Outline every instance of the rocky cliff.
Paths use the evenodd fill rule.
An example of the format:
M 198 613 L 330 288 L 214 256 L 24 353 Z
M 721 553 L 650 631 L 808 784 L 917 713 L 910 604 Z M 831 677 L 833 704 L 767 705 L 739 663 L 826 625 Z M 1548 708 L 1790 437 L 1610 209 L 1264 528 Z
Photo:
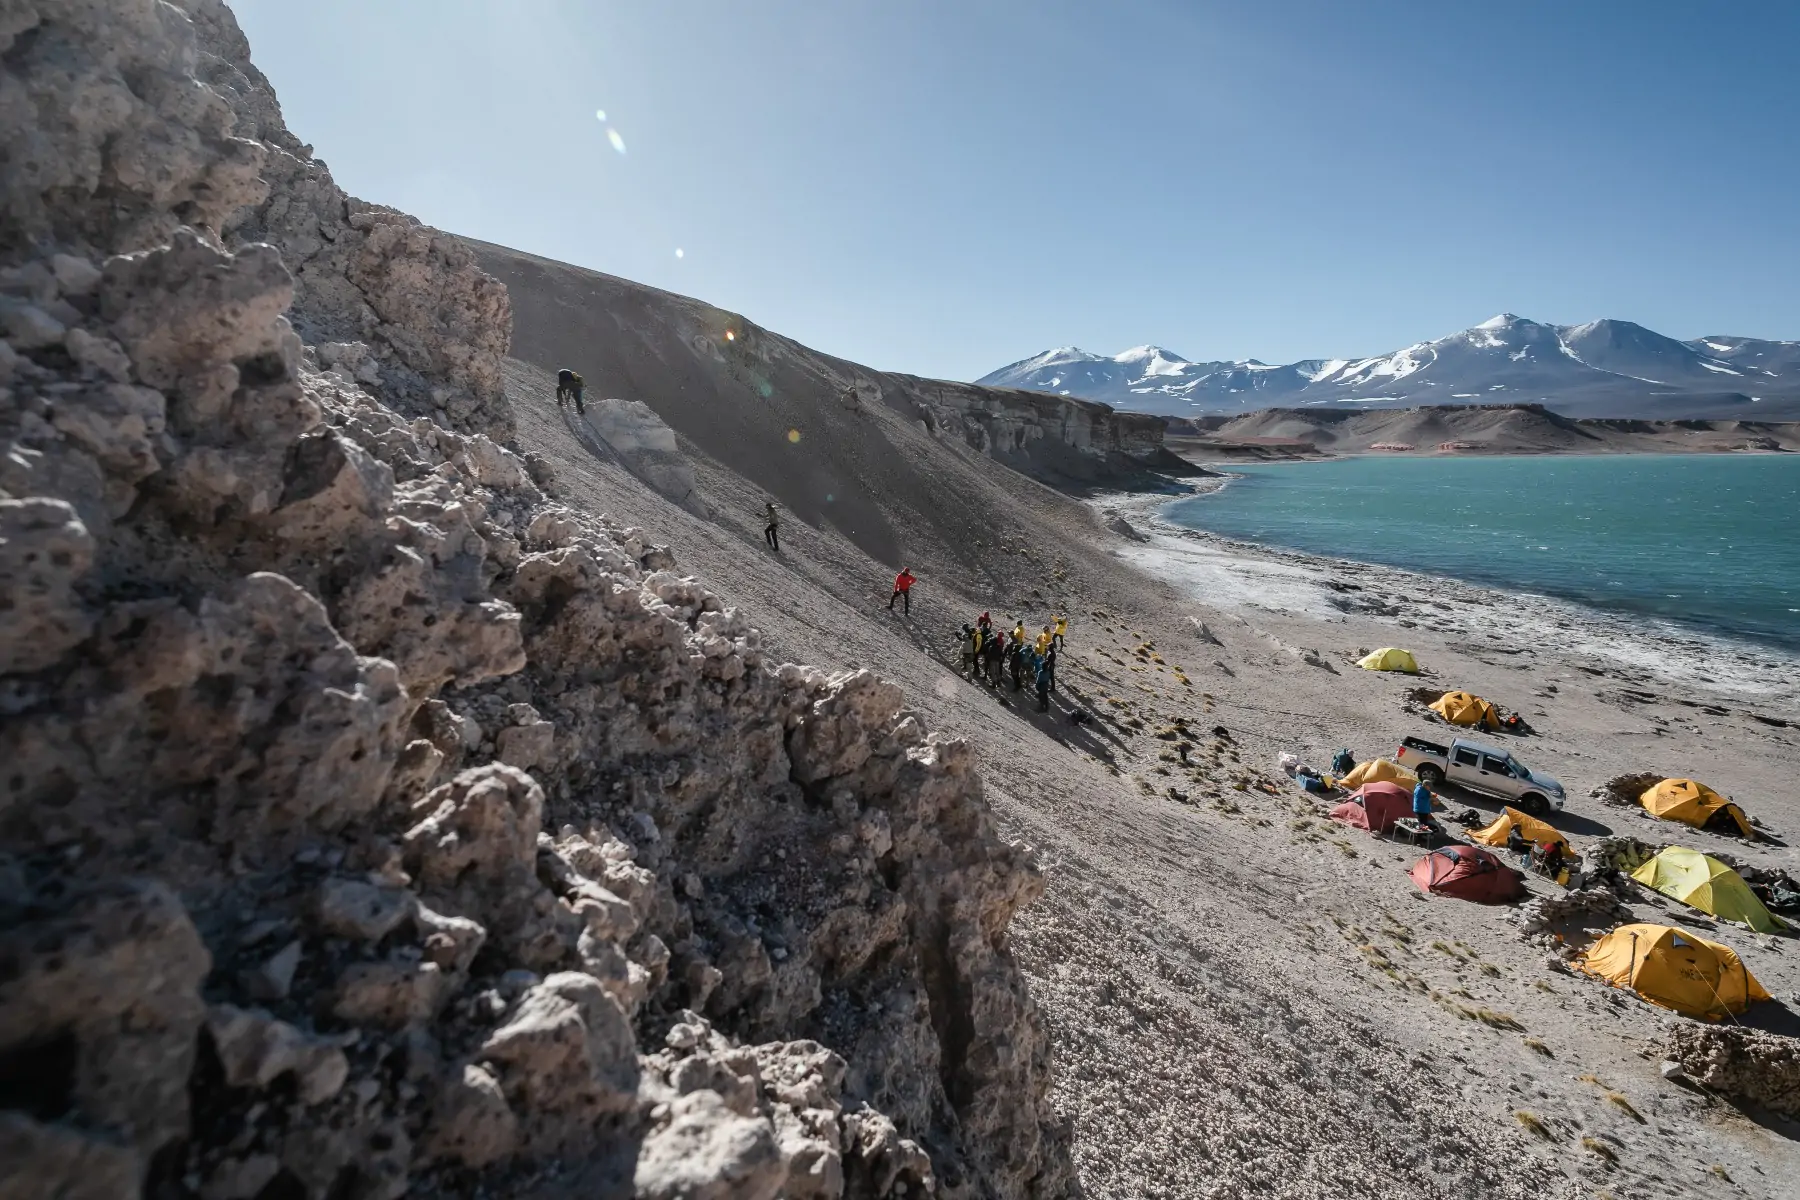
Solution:
M 0 4 L 0 613 L 0 846 L 0 1191 L 10 1196 L 395 1197 L 403 1193 L 637 1196 L 1050 1196 L 1067 1190 L 1068 1162 L 1044 1103 L 1048 1047 L 1006 943 L 1009 919 L 1041 886 L 1028 853 L 997 838 L 966 748 L 923 730 L 892 684 L 765 661 L 757 631 L 635 530 L 558 505 L 547 470 L 507 450 L 507 293 L 453 239 L 345 195 L 291 134 L 230 13 L 215 0 Z

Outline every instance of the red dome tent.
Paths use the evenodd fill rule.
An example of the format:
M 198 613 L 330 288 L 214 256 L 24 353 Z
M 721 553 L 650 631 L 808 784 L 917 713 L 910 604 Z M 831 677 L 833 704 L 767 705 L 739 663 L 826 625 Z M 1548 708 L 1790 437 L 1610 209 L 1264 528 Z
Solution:
M 1525 895 L 1522 877 L 1518 872 L 1506 866 L 1492 853 L 1471 845 L 1454 844 L 1434 850 L 1415 863 L 1410 870 L 1411 877 L 1422 890 L 1480 903 L 1508 903 Z
M 1365 784 L 1348 800 L 1332 809 L 1329 815 L 1332 819 L 1379 834 L 1387 833 L 1398 820 L 1411 814 L 1411 793 L 1407 788 L 1395 783 L 1382 781 Z

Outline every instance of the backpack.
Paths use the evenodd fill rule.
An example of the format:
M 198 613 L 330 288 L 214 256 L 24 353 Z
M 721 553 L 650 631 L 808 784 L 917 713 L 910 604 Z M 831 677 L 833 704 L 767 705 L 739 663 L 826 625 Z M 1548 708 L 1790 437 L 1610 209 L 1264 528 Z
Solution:
M 574 373 L 568 368 L 558 370 L 557 376 L 558 386 L 563 387 L 569 386 L 575 378 Z

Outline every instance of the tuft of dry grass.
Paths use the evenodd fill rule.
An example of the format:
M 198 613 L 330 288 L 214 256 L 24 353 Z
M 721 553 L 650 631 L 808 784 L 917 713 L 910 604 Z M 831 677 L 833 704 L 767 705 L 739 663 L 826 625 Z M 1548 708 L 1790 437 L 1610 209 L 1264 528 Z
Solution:
M 1715 1163 L 1710 1165 L 1710 1169 L 1713 1174 L 1719 1178 L 1727 1182 L 1734 1182 L 1724 1166 L 1721 1164 Z
M 1482 974 L 1492 977 L 1500 977 L 1502 973 L 1501 969 L 1493 964 L 1485 962 L 1477 964 Z
M 1533 985 L 1539 990 L 1548 993 L 1555 994 L 1559 994 L 1552 984 L 1545 980 L 1541 979 L 1536 979 Z
M 1535 1052 L 1544 1056 L 1554 1058 L 1554 1054 L 1547 1044 L 1537 1037 L 1527 1037 L 1522 1040 L 1522 1044 Z
M 1591 1136 L 1583 1136 L 1581 1140 L 1582 1147 L 1599 1157 L 1610 1165 L 1617 1165 L 1618 1157 L 1614 1150 L 1604 1142 Z
M 1540 1138 L 1549 1141 L 1556 1140 L 1554 1134 L 1545 1122 L 1535 1114 L 1525 1110 L 1516 1110 L 1512 1115 L 1517 1123 Z
M 1628 1116 L 1642 1124 L 1647 1124 L 1647 1120 L 1638 1112 L 1625 1095 L 1621 1092 L 1615 1090 L 1607 1092 L 1605 1098 L 1607 1102 Z
M 1484 1006 L 1473 1010 L 1473 1018 L 1492 1028 L 1507 1030 L 1522 1031 L 1526 1028 L 1513 1015 L 1492 1010 Z
M 1355 847 L 1348 842 L 1340 839 L 1335 839 L 1332 844 L 1339 850 L 1342 855 L 1348 858 L 1358 858 L 1359 854 Z

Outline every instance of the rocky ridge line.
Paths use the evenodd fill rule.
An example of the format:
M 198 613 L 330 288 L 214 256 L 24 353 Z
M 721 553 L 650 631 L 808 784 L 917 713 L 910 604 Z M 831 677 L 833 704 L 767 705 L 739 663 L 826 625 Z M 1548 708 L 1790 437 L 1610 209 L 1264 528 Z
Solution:
M 0 610 L 0 831 L 0 1064 L 0 1188 L 10 1195 L 259 1197 L 589 1193 L 652 1196 L 1055 1196 L 1070 1188 L 1068 1160 L 1046 1107 L 1047 1041 L 1006 942 L 1008 920 L 1042 885 L 1029 856 L 997 837 L 966 747 L 924 731 L 892 684 L 764 660 L 757 631 L 635 531 L 555 504 L 546 471 L 506 449 L 507 296 L 454 241 L 399 214 L 349 200 L 289 133 L 229 11 L 213 0 L 40 0 L 0 7 Z

